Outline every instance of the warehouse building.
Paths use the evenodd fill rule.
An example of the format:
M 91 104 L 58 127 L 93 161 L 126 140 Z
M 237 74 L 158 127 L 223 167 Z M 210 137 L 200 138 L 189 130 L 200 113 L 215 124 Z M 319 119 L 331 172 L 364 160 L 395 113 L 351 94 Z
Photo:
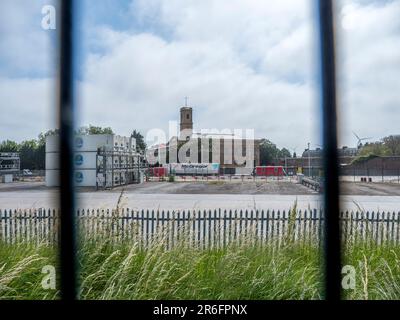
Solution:
M 94 135 L 76 135 L 74 142 L 74 163 L 75 167 L 74 180 L 76 186 L 103 188 L 110 188 L 121 185 L 132 183 L 137 183 L 143 181 L 143 156 L 137 153 L 135 139 L 130 137 L 125 137 L 112 134 L 96 134 Z M 60 149 L 59 148 L 59 139 L 58 135 L 46 136 L 46 186 L 52 187 L 59 186 L 59 177 L 60 173 L 59 166 Z

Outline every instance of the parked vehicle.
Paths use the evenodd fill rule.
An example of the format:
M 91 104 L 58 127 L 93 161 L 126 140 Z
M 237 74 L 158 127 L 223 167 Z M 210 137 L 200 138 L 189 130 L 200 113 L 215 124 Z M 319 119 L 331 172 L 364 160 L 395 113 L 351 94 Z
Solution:
M 285 174 L 283 166 L 256 166 L 254 171 L 253 175 L 260 176 L 276 176 L 280 177 L 285 175 Z
M 27 169 L 23 169 L 22 175 L 25 176 L 31 176 L 34 174 L 30 171 L 32 170 Z
M 167 168 L 163 167 L 151 167 L 153 168 L 148 168 L 148 172 L 149 176 L 158 177 L 163 177 L 167 176 L 168 172 L 167 173 Z

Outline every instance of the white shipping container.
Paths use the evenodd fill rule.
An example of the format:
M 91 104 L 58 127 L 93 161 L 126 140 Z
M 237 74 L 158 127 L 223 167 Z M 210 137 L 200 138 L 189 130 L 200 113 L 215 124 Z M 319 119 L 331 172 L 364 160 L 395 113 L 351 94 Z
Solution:
M 99 135 L 76 135 L 74 138 L 74 156 L 73 160 L 75 168 L 75 172 L 74 181 L 77 186 L 96 186 L 96 156 L 99 148 L 103 148 L 107 151 L 120 151 L 124 152 L 135 151 L 135 142 L 133 138 L 113 135 L 114 134 L 101 134 Z M 59 141 L 59 135 L 55 135 L 46 137 L 46 153 L 45 157 L 46 165 L 46 186 L 59 186 L 59 163 L 60 157 L 58 139 Z M 117 156 L 114 160 L 114 167 L 125 166 L 125 160 L 122 156 L 121 165 Z M 117 179 L 117 183 L 125 183 L 125 176 L 118 178 L 114 177 L 114 180 Z M 112 159 L 107 157 L 107 158 L 108 162 Z
M 96 170 L 75 170 L 74 175 L 74 182 L 76 186 L 96 186 Z
M 50 170 L 59 169 L 59 152 L 46 152 L 45 157 L 45 164 L 46 170 Z
M 74 173 L 74 182 L 76 186 L 96 186 L 96 170 L 76 170 Z M 46 170 L 45 173 L 45 178 L 46 186 L 49 187 L 55 187 L 60 185 L 59 174 L 60 174 L 60 170 Z
M 136 143 L 134 138 L 115 135 L 114 138 L 113 142 L 114 150 L 117 151 L 128 152 L 137 150 L 136 149 Z
M 45 151 L 46 153 L 51 152 L 59 152 L 59 136 L 57 135 L 51 135 L 46 137 L 46 142 Z
M 96 167 L 96 152 L 75 152 L 74 157 L 74 163 L 75 169 L 95 169 Z M 59 169 L 59 161 L 60 153 L 54 152 L 50 152 L 52 153 L 46 153 L 45 157 L 46 169 L 53 170 L 55 169 Z
M 97 153 L 95 152 L 75 152 L 74 155 L 74 162 L 75 170 L 84 169 L 96 169 L 96 157 Z
M 74 141 L 75 152 L 92 151 L 97 151 L 99 147 L 104 147 L 108 150 L 112 150 L 113 146 L 113 135 L 107 134 L 101 134 L 97 135 L 79 135 L 75 136 Z
M 50 170 L 46 169 L 45 174 L 45 178 L 46 186 L 49 187 L 55 187 L 60 185 L 59 174 L 60 174 L 60 170 Z

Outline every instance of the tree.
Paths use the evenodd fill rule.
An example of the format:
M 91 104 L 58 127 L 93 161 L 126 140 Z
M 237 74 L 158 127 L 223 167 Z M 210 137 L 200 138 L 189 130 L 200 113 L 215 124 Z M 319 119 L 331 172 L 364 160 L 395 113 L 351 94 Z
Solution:
M 133 130 L 131 137 L 135 139 L 136 141 L 136 151 L 139 152 L 144 153 L 147 147 L 145 142 L 144 139 L 143 135 L 138 131 L 137 130 Z
M 18 152 L 19 148 L 18 143 L 14 141 L 10 140 L 4 140 L 6 141 L 2 141 L 0 145 L 0 152 Z
M 89 134 L 93 135 L 100 134 L 114 134 L 113 129 L 112 131 L 111 127 L 106 127 L 94 126 L 89 124 L 89 126 L 83 126 L 81 127 L 77 130 L 77 134 L 85 135 L 89 135 Z
M 358 155 L 359 157 L 374 156 L 387 156 L 391 154 L 391 151 L 384 143 L 380 142 L 375 142 L 371 143 L 366 144 L 359 150 Z
M 275 161 L 280 158 L 291 157 L 291 154 L 289 150 L 285 148 L 279 149 L 274 143 L 267 139 L 261 139 L 260 144 L 260 161 L 261 165 L 270 165 L 274 164 Z
M 400 155 L 400 135 L 389 135 L 391 136 L 384 137 L 382 140 L 384 144 L 390 151 L 390 155 L 396 156 L 394 155 Z
M 46 141 L 46 137 L 48 136 L 55 135 L 59 133 L 59 129 L 55 129 L 53 130 L 49 130 L 43 133 L 43 132 L 38 135 L 38 143 L 41 147 L 41 145 L 45 145 Z
M 19 151 L 21 162 L 21 169 L 27 169 L 36 170 L 41 169 L 37 161 L 38 142 L 34 139 L 30 140 L 28 140 L 21 142 L 19 146 Z
M 289 150 L 285 148 L 282 148 L 279 152 L 279 158 L 291 158 L 291 154 Z
M 46 137 L 52 135 L 58 134 L 60 129 L 55 129 L 44 132 L 39 134 L 37 139 L 26 140 L 21 142 L 20 144 L 14 141 L 8 140 L 0 142 L 0 152 L 18 152 L 20 156 L 21 164 L 21 169 L 41 170 L 45 170 L 45 153 Z M 76 133 L 81 134 L 113 134 L 112 128 L 108 127 L 104 128 L 96 126 L 89 125 L 88 127 L 80 127 Z
M 272 164 L 274 159 L 275 160 L 278 156 L 279 150 L 274 143 L 266 139 L 261 139 L 260 146 L 260 161 L 261 165 L 267 165 Z

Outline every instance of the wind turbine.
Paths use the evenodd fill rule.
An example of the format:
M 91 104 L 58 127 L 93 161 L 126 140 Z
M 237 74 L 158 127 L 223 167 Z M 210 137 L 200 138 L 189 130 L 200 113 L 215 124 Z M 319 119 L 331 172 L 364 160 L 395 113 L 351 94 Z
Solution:
M 362 146 L 362 141 L 372 139 L 372 137 L 365 137 L 361 138 L 353 131 L 354 136 L 357 138 L 357 147 L 359 150 Z

